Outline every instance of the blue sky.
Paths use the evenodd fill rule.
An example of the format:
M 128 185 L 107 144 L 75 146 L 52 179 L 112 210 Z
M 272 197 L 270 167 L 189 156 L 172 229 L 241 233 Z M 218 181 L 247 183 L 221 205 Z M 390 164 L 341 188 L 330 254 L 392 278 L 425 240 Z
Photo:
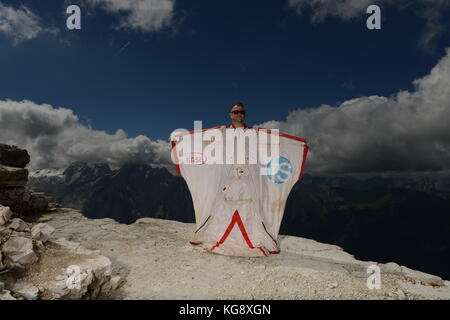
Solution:
M 65 3 L 61 1 L 20 1 L 41 17 L 42 24 L 60 29 L 60 35 L 46 34 L 14 46 L 9 38 L 0 35 L 0 99 L 28 100 L 72 109 L 84 123 L 88 123 L 97 129 L 112 132 L 121 127 L 131 136 L 143 134 L 153 138 L 166 138 L 175 127 L 191 128 L 194 120 L 203 120 L 206 127 L 228 122 L 227 110 L 232 102 L 241 101 L 248 106 L 248 122 L 252 124 L 285 119 L 290 110 L 327 104 L 334 105 L 346 100 L 365 95 L 391 95 L 402 89 L 411 90 L 411 81 L 428 73 L 449 44 L 449 34 L 445 33 L 434 40 L 433 52 L 427 52 L 417 44 L 425 25 L 425 20 L 409 12 L 400 12 L 396 7 L 382 7 L 382 30 L 370 31 L 365 26 L 366 13 L 348 22 L 332 16 L 321 23 L 312 24 L 307 12 L 300 16 L 284 1 L 196 1 L 178 0 L 175 5 L 175 25 L 155 32 L 115 28 L 120 17 L 99 9 L 82 10 L 82 30 L 72 31 L 65 29 Z M 5 4 L 18 8 L 18 2 L 1 0 Z
M 145 0 L 59 0 L 52 1 L 0 0 L 0 140 L 4 143 L 15 144 L 28 149 L 33 159 L 31 168 L 64 167 L 74 161 L 106 161 L 116 168 L 129 161 L 171 166 L 169 136 L 176 128 L 192 129 L 195 120 L 202 120 L 205 128 L 229 123 L 228 110 L 234 102 L 243 102 L 247 109 L 247 123 L 279 128 L 283 132 L 305 138 L 310 146 L 306 171 L 324 173 L 365 173 L 450 171 L 450 22 L 450 2 L 445 0 L 380 0 L 376 2 L 381 8 L 382 30 L 367 30 L 367 9 L 372 0 L 273 0 L 269 1 Z M 81 30 L 68 30 L 66 9 L 71 3 L 81 7 Z

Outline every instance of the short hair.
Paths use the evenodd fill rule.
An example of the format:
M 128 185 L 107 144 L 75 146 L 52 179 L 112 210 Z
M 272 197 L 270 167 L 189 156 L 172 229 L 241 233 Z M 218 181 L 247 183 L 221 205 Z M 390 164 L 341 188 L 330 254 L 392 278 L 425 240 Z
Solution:
M 239 102 L 234 104 L 233 104 L 230 109 L 231 110 L 232 110 L 234 106 L 239 106 L 243 108 L 245 108 L 243 103 Z

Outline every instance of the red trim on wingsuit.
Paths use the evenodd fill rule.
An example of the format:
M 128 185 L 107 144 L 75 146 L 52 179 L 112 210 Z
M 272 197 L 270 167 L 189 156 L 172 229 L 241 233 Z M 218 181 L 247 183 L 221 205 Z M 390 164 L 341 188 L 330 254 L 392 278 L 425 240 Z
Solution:
M 240 216 L 237 209 L 233 215 L 233 216 L 229 225 L 220 240 L 212 247 L 211 247 L 210 251 L 212 251 L 226 240 L 233 228 L 236 222 L 249 248 L 254 249 L 255 247 L 249 238 L 244 225 Z M 267 255 L 263 248 L 259 247 L 257 247 L 266 257 Z
M 178 156 L 176 150 L 176 143 L 177 142 L 173 141 L 171 143 L 173 155 L 175 160 L 176 169 L 178 174 L 181 175 L 181 170 L 180 168 Z
M 304 167 L 306 160 L 307 155 L 309 148 L 307 144 L 305 142 L 305 146 L 303 152 L 303 159 L 301 168 L 298 180 L 301 180 L 302 178 Z

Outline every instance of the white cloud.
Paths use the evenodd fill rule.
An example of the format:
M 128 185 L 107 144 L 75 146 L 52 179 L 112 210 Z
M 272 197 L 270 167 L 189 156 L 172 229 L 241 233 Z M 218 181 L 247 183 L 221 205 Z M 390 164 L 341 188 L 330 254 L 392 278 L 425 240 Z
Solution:
M 322 105 L 317 108 L 295 110 L 290 112 L 285 122 L 269 122 L 260 125 L 264 127 L 278 128 L 282 131 L 308 139 L 311 149 L 305 170 L 318 173 L 353 173 L 401 171 L 439 171 L 450 170 L 450 49 L 448 47 L 446 56 L 441 59 L 428 75 L 414 81 L 414 92 L 402 91 L 391 97 L 375 96 L 357 98 L 347 101 L 336 107 Z
M 0 32 L 13 39 L 13 44 L 16 45 L 24 41 L 34 39 L 40 34 L 45 32 L 55 34 L 58 32 L 55 28 L 46 28 L 42 26 L 39 17 L 29 9 L 23 5 L 16 9 L 5 5 L 0 2 Z
M 147 32 L 157 31 L 167 26 L 170 26 L 174 21 L 174 14 L 175 0 L 86 0 L 86 2 L 92 6 L 98 6 L 111 13 L 120 14 L 120 27 L 122 28 L 135 29 Z
M 409 10 L 426 21 L 426 26 L 419 40 L 419 44 L 424 49 L 428 51 L 434 39 L 445 32 L 446 28 L 444 23 L 448 23 L 448 21 L 442 22 L 443 18 L 448 18 L 444 14 L 445 10 L 450 7 L 450 0 L 444 0 L 379 0 L 375 2 L 371 0 L 288 0 L 288 5 L 295 10 L 299 14 L 304 14 L 306 11 L 311 12 L 311 21 L 314 23 L 319 23 L 329 16 L 341 18 L 342 20 L 347 21 L 357 18 L 363 18 L 367 17 L 366 10 L 369 5 L 376 4 L 380 6 L 396 5 L 400 10 L 407 11 Z
M 40 105 L 27 100 L 22 101 L 0 100 L 0 143 L 14 144 L 27 149 L 31 157 L 30 169 L 51 168 L 64 168 L 74 161 L 99 162 L 106 162 L 113 167 L 118 167 L 127 162 L 137 162 L 160 165 L 171 165 L 169 143 L 161 140 L 153 141 L 147 137 L 141 135 L 134 138 L 128 138 L 126 133 L 120 129 L 114 134 L 109 134 L 103 131 L 94 130 L 80 123 L 78 118 L 70 109 L 62 108 L 56 108 L 47 104 Z

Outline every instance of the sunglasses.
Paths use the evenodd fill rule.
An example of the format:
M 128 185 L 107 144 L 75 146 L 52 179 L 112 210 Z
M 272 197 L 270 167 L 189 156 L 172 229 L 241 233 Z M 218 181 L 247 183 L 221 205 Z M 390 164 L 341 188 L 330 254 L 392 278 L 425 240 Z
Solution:
M 230 112 L 236 115 L 240 113 L 240 114 L 245 115 L 245 111 L 244 110 L 240 111 L 239 110 L 235 110 Z

